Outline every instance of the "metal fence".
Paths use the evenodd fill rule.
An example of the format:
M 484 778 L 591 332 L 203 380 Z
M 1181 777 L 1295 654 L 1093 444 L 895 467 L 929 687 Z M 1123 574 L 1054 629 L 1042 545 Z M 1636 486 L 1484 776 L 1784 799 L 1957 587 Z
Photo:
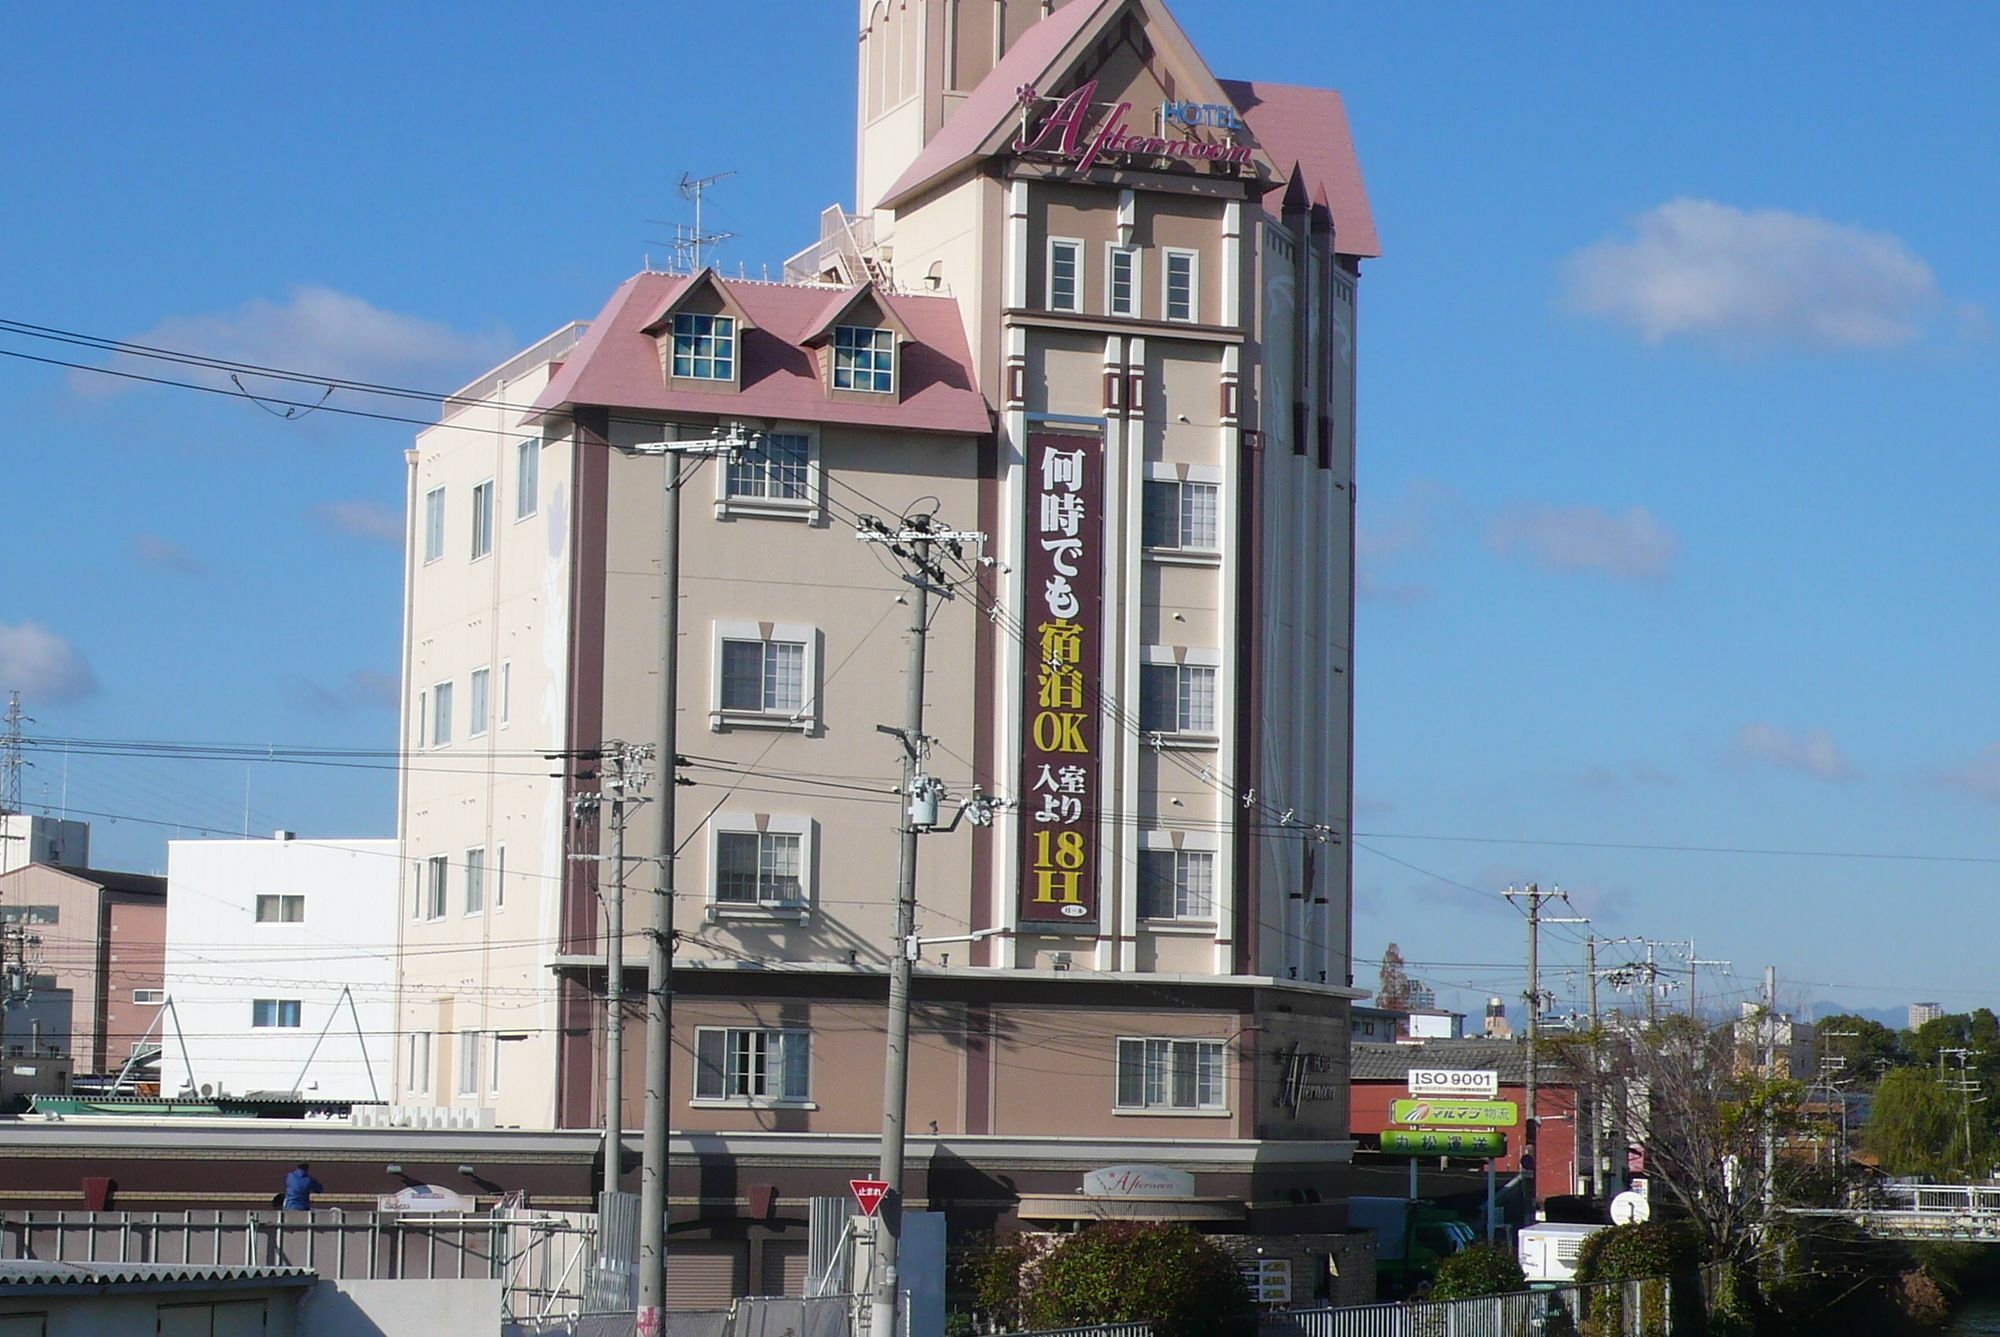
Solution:
M 742 1297 L 725 1310 L 667 1310 L 660 1337 L 848 1337 L 855 1296 L 839 1295 L 807 1298 L 773 1297 Z M 636 1315 L 631 1312 L 615 1313 L 585 1313 L 568 1317 L 508 1324 L 506 1337 L 636 1337 Z M 1126 1325 L 1139 1329 L 1137 1337 L 1145 1335 L 1145 1325 Z

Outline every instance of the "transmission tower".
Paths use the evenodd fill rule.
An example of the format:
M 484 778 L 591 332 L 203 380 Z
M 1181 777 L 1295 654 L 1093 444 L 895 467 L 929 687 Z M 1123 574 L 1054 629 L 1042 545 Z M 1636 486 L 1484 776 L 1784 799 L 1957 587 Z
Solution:
M 22 712 L 20 691 L 10 691 L 7 709 L 0 722 L 4 724 L 4 733 L 0 733 L 0 814 L 14 814 L 22 811 L 21 772 L 26 763 L 22 759 L 22 724 L 35 722 Z

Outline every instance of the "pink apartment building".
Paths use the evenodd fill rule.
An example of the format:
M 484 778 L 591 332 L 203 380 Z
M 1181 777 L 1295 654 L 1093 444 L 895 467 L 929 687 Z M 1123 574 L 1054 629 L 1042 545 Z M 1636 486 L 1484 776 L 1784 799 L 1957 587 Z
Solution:
M 856 211 L 830 208 L 781 283 L 650 271 L 623 281 L 592 320 L 557 332 L 458 395 L 410 452 L 404 739 L 418 757 L 405 778 L 397 1100 L 489 1107 L 502 1125 L 585 1127 L 602 1117 L 603 917 L 605 826 L 576 802 L 599 791 L 601 743 L 656 739 L 663 463 L 633 446 L 748 431 L 746 455 L 696 464 L 682 494 L 676 991 L 672 1097 L 674 1260 L 684 1287 L 770 1285 L 802 1256 L 803 1200 L 872 1167 L 880 1110 L 886 964 L 894 931 L 900 746 L 875 727 L 902 721 L 906 585 L 859 525 L 919 513 L 987 537 L 932 620 L 925 687 L 930 763 L 954 802 L 978 792 L 1001 801 L 994 823 L 921 841 L 919 935 L 963 940 L 926 949 L 916 973 L 907 1197 L 970 1224 L 1087 1220 L 1108 1210 L 1081 1190 L 1089 1170 L 1138 1163 L 1189 1175 L 1190 1192 L 1144 1210 L 1252 1232 L 1337 1229 L 1349 1139 L 1350 862 L 1356 285 L 1377 239 L 1337 93 L 1215 78 L 1159 0 L 863 0 Z M 641 862 L 627 885 L 626 1127 L 639 1126 L 644 928 L 653 875 Z M 650 853 L 662 782 L 628 826 L 628 852 Z

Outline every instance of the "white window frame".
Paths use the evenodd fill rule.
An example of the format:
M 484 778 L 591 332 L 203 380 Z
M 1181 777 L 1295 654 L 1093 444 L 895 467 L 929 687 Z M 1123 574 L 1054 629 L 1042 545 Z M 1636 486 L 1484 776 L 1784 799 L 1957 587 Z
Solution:
M 717 517 L 755 517 L 813 521 L 821 514 L 823 493 L 823 469 L 818 431 L 810 423 L 782 422 L 768 429 L 743 426 L 753 440 L 764 435 L 804 438 L 806 444 L 805 467 L 805 495 L 799 498 L 758 496 L 731 492 L 732 473 L 727 460 L 717 460 L 714 470 L 716 479 L 715 510 Z
M 1143 541 L 1145 537 L 1145 488 L 1158 484 L 1175 484 L 1177 489 L 1177 529 L 1180 528 L 1178 517 L 1185 505 L 1185 490 L 1190 485 L 1215 488 L 1215 544 L 1208 546 L 1190 546 L 1183 541 L 1171 547 L 1146 544 L 1144 551 L 1150 559 L 1194 565 L 1214 565 L 1220 562 L 1221 552 L 1223 471 L 1213 466 L 1179 466 L 1168 463 L 1153 462 L 1147 465 L 1142 485 L 1140 528 Z
M 1104 309 L 1108 315 L 1138 318 L 1143 314 L 1143 250 L 1136 246 L 1110 241 L 1105 246 Z M 1115 276 L 1117 259 L 1123 255 L 1131 259 L 1130 309 L 1120 311 L 1115 298 L 1116 287 Z
M 486 886 L 486 852 L 484 847 L 471 847 L 464 852 L 464 872 L 463 916 L 468 917 L 477 917 L 484 913 Z
M 166 998 L 166 991 L 162 988 L 137 988 L 132 991 L 132 1004 L 136 1006 L 159 1006 L 164 1005 Z
M 1217 923 L 1220 902 L 1221 862 L 1219 843 L 1212 834 L 1193 832 L 1182 833 L 1181 843 L 1176 847 L 1171 833 L 1163 831 L 1142 832 L 1134 901 L 1140 912 L 1141 921 L 1151 928 L 1194 926 L 1211 931 Z M 1165 916 L 1145 916 L 1144 870 L 1147 857 L 1171 854 L 1176 861 L 1175 904 L 1173 913 Z M 1207 914 L 1182 914 L 1179 903 L 1178 861 L 1187 856 L 1206 856 L 1210 863 Z
M 405 1089 L 414 1094 L 428 1094 L 431 1089 L 431 1033 L 427 1031 L 412 1031 L 407 1033 L 407 1041 L 405 1057 Z
M 539 512 L 539 461 L 542 445 L 540 438 L 524 438 L 517 442 L 515 463 L 516 505 L 514 516 L 516 522 L 531 518 Z
M 469 676 L 468 707 L 468 738 L 483 737 L 488 731 L 491 708 L 491 676 L 490 667 L 482 666 L 471 671 Z
M 728 313 L 678 312 L 671 318 L 667 332 L 666 361 L 667 375 L 673 379 L 722 383 L 737 382 L 742 353 L 740 321 Z M 696 354 L 690 349 L 689 369 L 685 374 L 677 370 L 677 345 L 680 338 L 698 339 L 705 336 L 691 332 L 684 336 L 680 330 L 680 322 L 704 319 L 713 322 L 727 322 L 727 335 L 720 334 L 712 323 L 706 336 L 711 339 L 726 338 L 729 344 L 729 352 L 726 358 L 710 353 L 711 368 L 727 364 L 727 375 L 701 375 L 695 371 Z
M 812 1038 L 807 1028 L 751 1026 L 730 1027 L 697 1026 L 694 1041 L 693 1106 L 817 1109 L 812 1100 Z M 786 1036 L 785 1044 L 802 1043 L 805 1051 L 804 1093 L 787 1097 L 783 1093 L 783 1072 L 778 1072 L 779 1094 L 737 1094 L 729 1090 L 741 1070 L 732 1073 L 730 1061 L 747 1037 L 761 1037 L 764 1087 L 768 1092 L 773 1067 L 770 1041 L 773 1036 Z M 725 1060 L 715 1079 L 720 1091 L 709 1083 L 713 1065 L 704 1066 L 702 1054 L 706 1037 L 720 1034 Z M 708 1094 L 703 1093 L 704 1086 L 711 1086 Z
M 1137 724 L 1144 736 L 1158 735 L 1163 746 L 1213 746 L 1218 739 L 1223 709 L 1220 651 L 1206 648 L 1189 648 L 1178 650 L 1173 646 L 1142 646 L 1141 667 L 1142 680 L 1141 703 L 1144 699 L 1143 682 L 1146 668 L 1173 667 L 1178 670 L 1176 693 L 1176 727 L 1171 730 L 1148 727 L 1143 712 L 1143 703 Z M 1179 676 L 1188 670 L 1207 670 L 1211 680 L 1209 728 L 1204 729 L 1180 724 L 1179 716 Z
M 251 1029 L 256 1030 L 296 1030 L 303 1028 L 303 1003 L 301 999 L 281 998 L 255 998 L 252 1002 L 252 1012 Z M 258 1022 L 259 1009 L 270 1004 L 277 1020 L 266 1022 Z M 292 1009 L 293 1020 L 287 1024 L 283 1019 L 287 1005 Z
M 1045 285 L 1046 307 L 1050 312 L 1082 313 L 1084 309 L 1084 293 L 1086 280 L 1085 243 L 1081 238 L 1051 236 L 1047 239 L 1045 259 Z M 1069 248 L 1075 257 L 1075 270 L 1071 305 L 1059 305 L 1057 301 L 1055 255 L 1059 247 Z
M 424 538 L 424 564 L 428 565 L 441 560 L 444 554 L 446 519 L 446 489 L 444 485 L 440 485 L 425 492 Z
M 481 1032 L 474 1030 L 460 1030 L 457 1034 L 457 1071 L 456 1094 L 461 1097 L 477 1097 L 480 1092 L 480 1062 Z
M 304 924 L 305 894 L 293 892 L 261 892 L 254 894 L 252 907 L 253 923 L 260 925 Z M 280 918 L 264 919 L 262 911 L 266 901 L 276 902 Z M 286 902 L 296 902 L 299 910 L 298 919 L 288 919 L 283 917 Z
M 1200 319 L 1200 254 L 1198 250 L 1187 248 L 1163 247 L 1161 319 L 1174 323 L 1198 323 Z M 1185 315 L 1173 315 L 1172 290 L 1174 263 L 1175 259 L 1185 259 L 1188 263 L 1188 309 Z
M 805 920 L 816 902 L 816 822 L 807 817 L 784 815 L 761 815 L 746 813 L 726 813 L 713 816 L 708 825 L 707 903 L 710 918 L 749 918 Z M 801 875 L 800 899 L 795 903 L 771 901 L 723 901 L 719 895 L 721 837 L 725 835 L 786 835 L 798 837 Z
M 1229 1114 L 1229 1056 L 1227 1042 L 1219 1038 L 1176 1036 L 1119 1036 L 1113 1049 L 1114 1114 L 1180 1117 L 1220 1117 Z M 1193 1050 L 1195 1097 L 1194 1103 L 1178 1103 L 1173 1099 L 1175 1049 Z M 1124 1080 L 1126 1045 L 1144 1046 L 1140 1051 L 1140 1100 L 1134 1103 L 1125 1099 Z M 1200 1062 L 1204 1050 L 1212 1050 L 1217 1065 L 1214 1075 L 1215 1102 L 1201 1101 Z M 1159 1073 L 1161 1099 L 1153 1099 L 1153 1055 L 1161 1054 L 1165 1066 Z
M 420 689 L 417 698 L 415 750 L 423 750 L 427 745 L 427 738 L 429 719 L 429 689 Z
M 497 728 L 503 730 L 509 727 L 511 720 L 511 659 L 502 659 L 499 669 L 499 688 L 497 698 Z
M 494 547 L 496 509 L 495 504 L 496 480 L 489 478 L 474 485 L 471 493 L 470 560 L 479 561 L 491 555 Z
M 448 855 L 431 855 L 425 861 L 425 874 L 423 880 L 424 912 L 423 917 L 426 922 L 440 922 L 448 916 L 449 863 Z
M 494 855 L 494 873 L 493 886 L 494 890 L 493 907 L 496 912 L 503 910 L 505 906 L 507 845 L 503 842 L 496 842 L 493 847 Z
M 819 680 L 821 657 L 821 637 L 817 628 L 808 624 L 763 624 L 747 621 L 717 620 L 712 639 L 710 724 L 716 733 L 735 727 L 798 729 L 807 735 L 817 733 L 819 725 Z M 805 646 L 801 706 L 794 712 L 723 707 L 723 668 L 725 643 L 732 641 L 749 641 L 797 643 Z
M 453 681 L 448 679 L 432 685 L 431 693 L 433 709 L 430 747 L 441 748 L 450 746 L 453 739 L 452 721 L 454 688 Z
M 501 1059 L 503 1040 L 501 1032 L 495 1031 L 490 1033 L 487 1048 L 487 1089 L 489 1094 L 498 1097 L 501 1093 Z
M 841 391 L 894 396 L 897 392 L 899 342 L 893 329 L 879 326 L 839 325 L 834 328 L 829 380 L 830 388 Z M 871 361 L 883 353 L 879 346 L 885 336 L 887 340 L 887 385 L 840 384 L 842 353 L 847 352 L 854 356 L 864 352 Z M 841 335 L 869 335 L 869 348 L 844 350 L 841 346 Z M 862 375 L 871 380 L 883 374 L 871 365 Z M 851 378 L 857 374 L 851 367 L 848 374 Z

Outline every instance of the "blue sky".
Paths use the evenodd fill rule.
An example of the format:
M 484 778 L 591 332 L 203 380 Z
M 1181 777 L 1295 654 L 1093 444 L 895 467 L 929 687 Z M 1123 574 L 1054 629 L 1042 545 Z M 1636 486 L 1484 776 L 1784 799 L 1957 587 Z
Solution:
M 1512 879 L 1561 882 L 1607 934 L 1689 939 L 1736 971 L 1703 978 L 1705 996 L 1739 997 L 1768 961 L 1803 999 L 1888 1007 L 1924 996 L 1958 1008 L 1999 1001 L 1976 943 L 2000 929 L 2000 711 L 1995 711 L 1994 316 L 1998 15 L 1988 8 L 1739 5 L 1495 7 L 1184 0 L 1174 9 L 1218 74 L 1342 88 L 1387 253 L 1362 280 L 1361 486 L 1367 595 L 1359 620 L 1357 976 L 1391 939 L 1457 1003 L 1522 990 L 1520 919 L 1494 893 Z M 442 390 L 600 301 L 686 213 L 672 186 L 682 172 L 738 172 L 713 195 L 709 223 L 740 234 L 724 255 L 756 275 L 811 238 L 818 209 L 851 193 L 851 6 L 761 5 L 331 7 L 31 7 L 13 16 L 0 160 L 0 317 Z M 0 663 L 48 734 L 374 747 L 391 741 L 400 595 L 398 527 L 407 428 L 321 414 L 291 421 L 234 400 L 126 386 L 0 357 L 11 495 Z M 382 835 L 394 825 L 388 772 L 90 757 L 67 767 L 69 806 L 94 811 L 99 862 L 158 867 L 173 827 L 229 829 L 251 829 Z M 62 761 L 38 755 L 28 800 L 62 801 Z M 1549 986 L 1567 995 L 1580 952 L 1556 930 Z M 0 348 L 65 357 L 60 347 L 0 336 Z

